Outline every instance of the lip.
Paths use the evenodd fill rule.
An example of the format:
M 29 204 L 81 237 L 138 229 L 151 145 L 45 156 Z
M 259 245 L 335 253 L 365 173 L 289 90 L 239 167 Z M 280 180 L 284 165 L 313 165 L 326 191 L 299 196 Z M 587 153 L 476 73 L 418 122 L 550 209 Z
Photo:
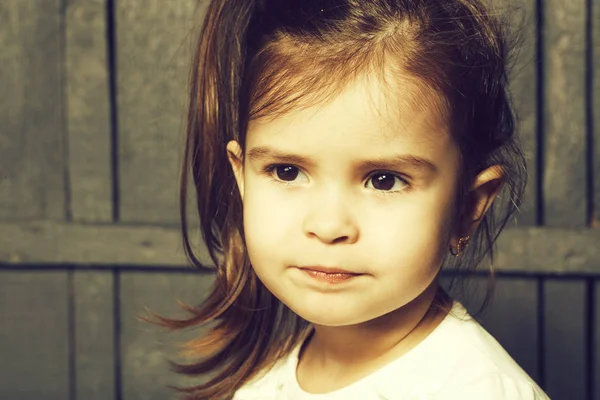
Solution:
M 343 274 L 360 275 L 360 273 L 355 272 L 335 267 L 313 266 L 307 266 L 303 267 L 298 267 L 302 270 L 306 270 L 325 273 L 328 274 Z
M 303 272 L 311 278 L 311 280 L 328 284 L 328 285 L 335 284 L 340 284 L 344 282 L 352 280 L 359 276 L 364 274 L 349 271 L 344 269 L 333 267 L 311 266 L 309 267 L 299 267 L 299 270 Z

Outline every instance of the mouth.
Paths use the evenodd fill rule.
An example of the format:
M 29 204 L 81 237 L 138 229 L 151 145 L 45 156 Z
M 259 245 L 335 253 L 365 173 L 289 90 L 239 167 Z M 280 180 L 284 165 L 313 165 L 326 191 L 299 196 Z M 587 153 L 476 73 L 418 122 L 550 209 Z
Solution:
M 308 267 L 300 267 L 298 268 L 312 278 L 318 281 L 332 284 L 344 282 L 350 280 L 359 276 L 363 274 L 350 271 L 339 268 L 324 267 L 318 266 L 312 266 Z

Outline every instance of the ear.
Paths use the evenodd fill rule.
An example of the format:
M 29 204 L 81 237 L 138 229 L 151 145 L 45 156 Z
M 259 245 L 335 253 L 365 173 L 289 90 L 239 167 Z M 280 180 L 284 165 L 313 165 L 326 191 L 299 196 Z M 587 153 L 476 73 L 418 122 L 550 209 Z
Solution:
M 505 173 L 502 167 L 498 165 L 494 165 L 487 168 L 479 173 L 470 189 L 459 226 L 459 236 L 470 236 L 477 228 L 503 186 L 505 181 Z
M 243 202 L 244 192 L 244 170 L 242 153 L 242 149 L 238 142 L 234 140 L 228 142 L 226 147 L 227 153 L 228 158 L 233 170 L 240 194 Z

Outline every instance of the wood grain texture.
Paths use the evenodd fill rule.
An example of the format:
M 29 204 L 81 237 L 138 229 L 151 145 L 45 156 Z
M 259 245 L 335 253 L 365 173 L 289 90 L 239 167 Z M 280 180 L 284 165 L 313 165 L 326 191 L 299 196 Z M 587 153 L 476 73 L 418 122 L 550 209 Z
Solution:
M 72 219 L 77 221 L 96 222 L 107 222 L 113 219 L 111 156 L 111 131 L 108 64 L 107 57 L 106 0 L 67 0 L 66 5 L 66 83 L 69 176 Z
M 592 126 L 592 142 L 594 147 L 591 152 L 593 159 L 591 164 L 593 169 L 592 173 L 593 179 L 593 212 L 594 210 L 592 225 L 597 228 L 600 228 L 600 0 L 591 0 L 591 29 L 592 27 L 591 42 L 587 46 L 591 46 L 592 68 L 591 75 L 592 79 L 591 86 L 591 98 L 592 104 L 590 105 Z
M 563 229 L 541 228 L 530 228 L 526 229 L 507 229 L 503 231 L 498 240 L 498 250 L 495 265 L 499 271 L 537 271 L 543 273 L 573 273 L 578 272 L 596 275 L 600 274 L 600 261 L 596 258 L 600 256 L 600 239 L 592 229 Z
M 585 342 L 586 300 L 585 281 L 570 281 L 548 280 L 544 284 L 544 329 L 545 344 L 544 348 L 545 358 L 545 391 L 551 399 L 587 399 L 586 373 L 585 366 L 586 353 Z
M 68 283 L 67 272 L 16 272 L 0 271 L 0 360 L 0 399 L 35 400 L 41 399 L 60 400 L 69 399 L 69 346 Z
M 501 0 L 504 10 L 511 18 L 511 34 L 520 36 L 519 46 L 515 50 L 518 55 L 515 63 L 510 72 L 510 91 L 513 98 L 517 121 L 517 127 L 527 162 L 528 180 L 519 214 L 516 218 L 519 226 L 531 226 L 537 224 L 538 194 L 538 162 L 537 149 L 539 145 L 537 141 L 537 131 L 538 127 L 537 118 L 537 71 L 537 38 L 536 19 L 537 9 L 535 0 Z
M 544 224 L 554 227 L 579 227 L 586 226 L 588 221 L 587 208 L 586 133 L 585 101 L 586 97 L 586 73 L 585 39 L 586 11 L 585 0 L 546 0 L 544 4 L 543 14 L 544 92 L 544 175 L 543 183 L 544 208 Z
M 114 366 L 115 368 L 114 350 L 113 275 L 111 271 L 75 271 L 74 276 L 75 352 L 75 391 L 77 399 L 94 400 L 102 400 L 114 398 L 115 393 Z
M 45 222 L 17 223 L 0 222 L 0 262 L 17 265 L 26 264 L 78 264 L 102 266 L 126 265 L 148 267 L 163 267 L 167 266 L 182 267 L 189 265 L 183 251 L 180 231 L 176 229 L 152 226 L 86 225 Z M 494 265 L 498 271 L 530 273 L 570 274 L 578 273 L 600 275 L 600 231 L 592 229 L 569 229 L 526 228 L 520 229 L 507 229 L 500 237 Z M 200 259 L 206 265 L 212 265 L 208 252 L 197 232 L 192 232 L 192 241 Z
M 482 324 L 500 343 L 515 360 L 536 382 L 540 382 L 540 376 L 538 366 L 538 345 L 539 329 L 537 316 L 538 310 L 537 281 L 533 279 L 498 278 L 493 302 L 490 306 L 482 315 Z
M 61 0 L 36 1 L 32 0 L 5 0 L 0 3 L 0 91 L 0 187 L 0 218 L 7 220 L 39 218 L 64 219 L 66 215 L 65 196 L 63 137 L 62 52 L 63 43 L 61 33 L 62 18 L 60 8 Z
M 593 373 L 591 377 L 592 381 L 592 390 L 595 397 L 591 400 L 600 400 L 600 281 L 596 281 L 593 286 L 594 294 L 594 302 L 593 306 L 595 311 L 593 315 L 594 320 L 589 322 L 593 324 L 593 332 L 594 336 L 593 338 L 594 354 L 592 355 L 593 365 L 592 369 Z
M 178 187 L 181 155 L 183 151 L 187 95 L 187 80 L 190 63 L 192 42 L 197 39 L 192 29 L 201 22 L 201 16 L 194 13 L 196 0 L 183 0 L 178 2 L 122 0 L 116 2 L 117 52 L 117 72 L 119 155 L 120 220 L 125 221 L 172 223 L 178 222 Z
M 212 276 L 197 274 L 157 274 L 123 273 L 121 277 L 121 321 L 122 387 L 124 400 L 144 399 L 149 400 L 162 400 L 168 398 L 175 398 L 174 392 L 167 385 L 183 386 L 201 383 L 199 379 L 184 378 L 169 371 L 166 359 L 185 361 L 177 357 L 178 345 L 201 334 L 201 330 L 188 331 L 168 334 L 165 330 L 138 320 L 137 315 L 144 315 L 146 307 L 166 317 L 185 317 L 175 302 L 181 300 L 190 304 L 198 304 L 204 299 L 213 280 Z
M 113 225 L 95 225 L 57 224 L 45 222 L 33 222 L 29 224 L 18 224 L 0 223 L 0 261 L 13 263 L 68 264 L 101 265 L 110 267 L 114 265 L 165 266 L 189 266 L 183 250 L 180 230 L 149 226 L 130 227 Z M 208 265 L 210 261 L 206 250 L 196 234 L 194 242 L 201 260 Z

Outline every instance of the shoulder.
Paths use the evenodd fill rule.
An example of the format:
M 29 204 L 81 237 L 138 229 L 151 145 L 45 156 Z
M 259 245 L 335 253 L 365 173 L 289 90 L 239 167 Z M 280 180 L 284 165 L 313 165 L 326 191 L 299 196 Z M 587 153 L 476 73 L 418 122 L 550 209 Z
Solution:
M 534 381 L 493 337 L 458 304 L 455 308 L 456 314 L 450 315 L 447 327 L 449 337 L 455 348 L 454 357 L 449 359 L 451 368 L 440 393 L 461 393 L 458 398 L 499 399 L 544 399 L 548 398 Z
M 245 384 L 237 390 L 232 400 L 257 400 L 274 399 L 279 398 L 279 394 L 283 386 L 286 372 L 293 368 L 294 358 L 297 357 L 297 348 L 285 357 L 277 362 L 271 369 L 263 371 L 257 376 Z
M 448 382 L 439 392 L 435 399 L 438 400 L 452 400 L 456 399 L 467 400 L 549 400 L 548 396 L 530 379 L 517 378 L 501 372 L 497 372 L 477 377 L 468 382 Z
M 455 348 L 456 361 L 456 367 L 462 367 L 454 370 L 457 372 L 462 372 L 468 376 L 475 375 L 486 375 L 500 373 L 516 379 L 531 379 L 528 375 L 508 353 L 497 340 L 466 312 L 462 306 L 458 306 L 458 310 L 463 310 L 461 315 L 450 316 L 447 327 L 448 337 Z
M 424 398 L 444 400 L 462 399 L 495 400 L 544 400 L 549 399 L 533 380 L 486 330 L 466 312 L 460 303 L 455 303 L 452 311 L 434 331 L 416 348 L 398 361 L 397 367 L 384 377 L 386 382 L 380 382 L 390 395 L 386 397 L 392 400 L 397 399 L 391 394 L 398 391 L 398 376 L 410 376 L 410 381 L 402 382 L 405 387 L 409 385 Z

